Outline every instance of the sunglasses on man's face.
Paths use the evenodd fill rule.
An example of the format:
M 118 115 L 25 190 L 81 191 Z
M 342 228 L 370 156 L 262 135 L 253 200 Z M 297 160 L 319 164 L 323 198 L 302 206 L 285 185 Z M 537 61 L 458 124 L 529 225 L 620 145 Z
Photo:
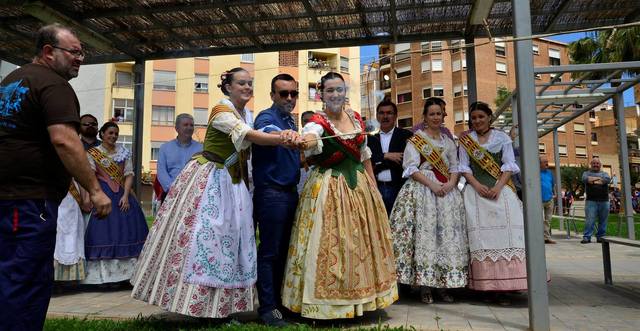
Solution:
M 98 123 L 94 122 L 90 122 L 88 123 L 83 123 L 82 125 L 87 127 L 90 126 L 97 127 L 98 125 Z
M 284 90 L 280 91 L 278 93 L 281 98 L 287 98 L 290 94 L 291 98 L 296 98 L 299 94 L 299 92 L 295 90 L 290 91 Z

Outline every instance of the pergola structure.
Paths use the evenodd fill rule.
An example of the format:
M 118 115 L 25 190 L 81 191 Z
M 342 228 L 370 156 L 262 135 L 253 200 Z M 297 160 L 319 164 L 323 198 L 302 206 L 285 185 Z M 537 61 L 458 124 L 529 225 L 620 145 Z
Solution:
M 536 105 L 538 134 L 539 138 L 553 132 L 556 185 L 557 211 L 558 215 L 562 215 L 562 203 L 559 147 L 558 140 L 558 128 L 595 108 L 611 99 L 618 122 L 617 126 L 619 145 L 619 154 L 625 215 L 629 239 L 635 239 L 634 214 L 631 202 L 632 187 L 630 179 L 629 161 L 623 99 L 623 93 L 640 82 L 640 75 L 632 74 L 634 72 L 640 72 L 640 61 L 633 62 L 569 65 L 541 67 L 534 68 L 534 74 L 550 74 L 556 76 L 549 82 L 536 83 Z M 517 123 L 517 94 L 515 90 L 499 107 L 494 114 L 495 127 L 505 130 Z M 569 73 L 578 78 L 563 82 L 561 78 L 563 73 Z M 503 116 L 510 112 L 512 116 Z M 561 231 L 564 223 L 560 222 Z
M 302 49 L 465 38 L 466 49 L 469 101 L 477 100 L 474 42 L 474 37 L 515 37 L 517 109 L 536 109 L 531 35 L 535 34 L 568 32 L 573 30 L 629 23 L 640 20 L 640 2 L 636 0 L 410 0 L 116 0 L 31 1 L 0 0 L 0 59 L 19 64 L 30 62 L 33 55 L 34 33 L 44 24 L 56 22 L 73 28 L 84 43 L 88 54 L 85 63 L 101 63 L 134 61 L 135 102 L 134 145 L 136 176 L 140 175 L 144 70 L 145 60 Z M 533 111 L 520 111 L 518 115 L 520 137 L 529 295 L 529 320 L 531 330 L 550 330 L 549 318 L 545 255 L 542 233 L 542 218 L 537 145 L 537 113 Z

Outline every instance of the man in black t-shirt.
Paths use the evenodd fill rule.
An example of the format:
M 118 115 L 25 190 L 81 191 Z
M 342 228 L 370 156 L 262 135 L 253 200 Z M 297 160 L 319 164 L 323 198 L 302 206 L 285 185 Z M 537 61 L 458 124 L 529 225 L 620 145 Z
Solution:
M 55 244 L 58 205 L 69 189 L 71 176 L 75 177 L 79 184 L 88 191 L 96 214 L 102 217 L 110 212 L 111 202 L 101 189 L 88 163 L 87 157 L 78 135 L 79 105 L 76 95 L 67 80 L 77 76 L 84 56 L 80 42 L 71 30 L 56 24 L 43 27 L 38 32 L 34 62 L 27 64 L 9 74 L 0 84 L 0 158 L 3 162 L 0 166 L 0 265 L 0 330 L 42 330 L 51 294 L 53 279 L 53 256 Z
M 590 243 L 596 221 L 598 222 L 598 229 L 596 234 L 597 242 L 602 242 L 602 237 L 606 235 L 607 220 L 609 213 L 609 199 L 608 188 L 610 181 L 610 176 L 605 172 L 601 171 L 601 163 L 598 157 L 593 157 L 590 163 L 590 169 L 582 174 L 582 180 L 585 186 L 586 191 L 585 210 L 585 226 L 583 236 L 581 243 L 585 244 Z

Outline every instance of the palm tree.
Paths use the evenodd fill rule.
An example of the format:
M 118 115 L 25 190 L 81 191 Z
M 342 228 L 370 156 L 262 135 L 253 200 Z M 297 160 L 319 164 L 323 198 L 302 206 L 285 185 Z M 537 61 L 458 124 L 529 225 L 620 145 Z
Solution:
M 571 63 L 575 64 L 598 63 L 633 61 L 640 60 L 640 27 L 631 27 L 631 28 L 607 30 L 591 34 L 586 37 L 570 43 L 568 49 Z M 599 72 L 600 76 L 606 73 Z

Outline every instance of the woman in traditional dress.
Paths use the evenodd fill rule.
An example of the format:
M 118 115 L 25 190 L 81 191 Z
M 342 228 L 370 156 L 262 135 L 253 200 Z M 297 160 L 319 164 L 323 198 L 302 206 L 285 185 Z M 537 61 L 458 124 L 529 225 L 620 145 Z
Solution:
M 86 277 L 82 282 L 86 284 L 97 284 L 114 283 L 129 280 L 132 275 L 137 259 L 141 251 L 148 233 L 148 229 L 144 215 L 137 200 L 131 192 L 133 181 L 133 170 L 130 151 L 121 146 L 116 145 L 119 134 L 119 126 L 113 122 L 106 122 L 99 131 L 102 142 L 100 146 L 91 148 L 87 152 L 90 165 L 95 172 L 103 190 L 110 198 L 112 202 L 112 211 L 105 219 L 99 219 L 92 214 L 89 220 L 85 235 Z
M 256 251 L 252 214 L 252 202 L 247 186 L 247 157 L 251 143 L 266 145 L 280 145 L 296 139 L 297 134 L 289 130 L 270 134 L 253 130 L 245 123 L 246 104 L 253 96 L 252 78 L 245 69 L 235 68 L 221 75 L 222 82 L 219 86 L 228 99 L 223 99 L 212 109 L 206 134 L 203 154 L 195 156 L 178 175 L 158 213 L 153 225 L 131 282 L 134 286 L 132 297 L 160 307 L 168 311 L 196 317 L 223 318 L 233 313 L 253 311 L 257 293 L 254 286 L 257 278 Z
M 522 205 L 515 192 L 515 188 L 511 182 L 511 174 L 520 172 L 514 157 L 511 138 L 505 133 L 491 128 L 490 123 L 492 112 L 486 103 L 476 102 L 469 106 L 470 125 L 473 130 L 459 139 L 459 170 L 464 176 L 468 183 L 463 193 L 465 206 L 470 250 L 470 268 L 469 287 L 475 290 L 496 292 L 496 299 L 502 304 L 510 304 L 508 299 L 503 292 L 525 290 L 527 286 Z
M 68 193 L 58 207 L 56 242 L 54 253 L 54 281 L 79 281 L 85 279 L 85 256 L 84 252 L 85 220 L 81 210 L 82 198 L 78 184 L 72 180 Z
M 305 184 L 297 211 L 291 237 L 282 295 L 283 306 L 307 318 L 322 319 L 352 318 L 367 311 L 385 308 L 397 300 L 395 262 L 388 219 L 381 196 L 377 190 L 370 159 L 371 152 L 366 145 L 365 127 L 359 114 L 345 107 L 346 88 L 344 80 L 340 74 L 331 72 L 323 76 L 319 85 L 326 111 L 316 113 L 303 129 L 307 157 L 313 155 L 314 167 Z
M 434 97 L 426 100 L 423 113 L 425 126 L 409 139 L 403 155 L 403 177 L 408 178 L 398 195 L 390 216 L 399 283 L 420 287 L 422 303 L 433 303 L 432 288 L 436 288 L 441 299 L 446 302 L 453 302 L 453 298 L 444 289 L 466 287 L 468 275 L 468 248 L 466 224 L 462 197 L 457 187 L 459 175 L 457 168 L 458 162 L 457 149 L 453 141 L 441 132 L 440 128 L 444 118 L 442 108 Z

